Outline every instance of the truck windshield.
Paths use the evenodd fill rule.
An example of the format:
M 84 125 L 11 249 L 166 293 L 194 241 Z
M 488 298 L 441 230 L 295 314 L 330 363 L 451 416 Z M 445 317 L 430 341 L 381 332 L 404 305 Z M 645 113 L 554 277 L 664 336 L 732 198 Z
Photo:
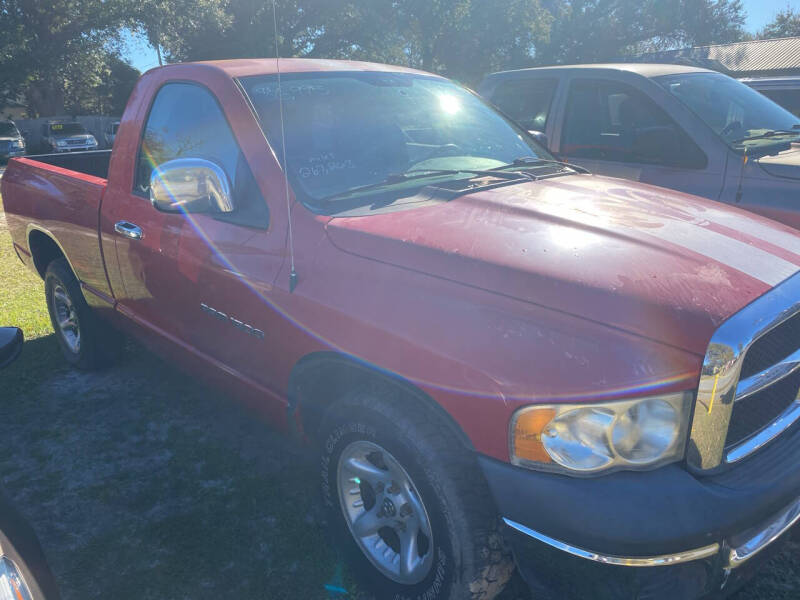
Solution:
M 80 123 L 58 123 L 50 125 L 51 134 L 57 136 L 68 135 L 85 134 L 86 132 L 85 128 Z
M 758 92 L 738 81 L 720 73 L 699 72 L 658 77 L 654 79 L 703 120 L 720 137 L 731 147 L 739 151 L 756 150 L 761 146 L 768 146 L 800 139 L 800 119 Z
M 18 137 L 19 135 L 15 125 L 13 123 L 0 121 L 0 136 L 5 137 Z
M 318 207 L 351 191 L 362 189 L 365 194 L 392 189 L 407 190 L 428 185 L 432 180 L 416 176 L 429 170 L 436 178 L 451 179 L 471 177 L 460 170 L 486 170 L 510 164 L 520 157 L 553 159 L 523 131 L 464 88 L 441 78 L 414 74 L 378 72 L 286 73 L 281 79 L 285 128 L 287 172 L 296 194 L 308 204 Z M 241 82 L 254 107 L 269 141 L 279 160 L 283 159 L 277 76 L 244 77 Z

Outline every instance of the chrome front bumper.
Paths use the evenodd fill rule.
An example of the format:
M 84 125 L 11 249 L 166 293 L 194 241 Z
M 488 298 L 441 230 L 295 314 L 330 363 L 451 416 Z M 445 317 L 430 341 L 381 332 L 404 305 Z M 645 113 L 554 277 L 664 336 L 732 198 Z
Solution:
M 721 548 L 725 548 L 727 553 L 723 565 L 725 569 L 735 569 L 760 553 L 786 533 L 800 520 L 800 498 L 764 522 L 735 536 L 730 540 L 672 554 L 653 556 L 620 556 L 596 552 L 578 547 L 552 538 L 507 518 L 503 518 L 503 522 L 509 527 L 551 547 L 574 556 L 600 563 L 611 565 L 633 567 L 653 567 L 673 565 L 712 557 L 719 553 Z

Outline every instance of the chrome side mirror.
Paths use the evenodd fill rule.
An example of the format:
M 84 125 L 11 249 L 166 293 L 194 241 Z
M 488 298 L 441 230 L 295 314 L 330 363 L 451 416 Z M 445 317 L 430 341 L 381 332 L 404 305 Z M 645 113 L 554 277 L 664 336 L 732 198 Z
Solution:
M 0 369 L 4 368 L 16 359 L 20 354 L 24 341 L 24 337 L 22 331 L 15 327 L 0 327 Z
M 197 158 L 181 158 L 168 161 L 153 169 L 150 179 L 150 200 L 156 209 L 166 212 L 211 212 L 228 213 L 234 210 L 230 181 L 222 168 L 214 162 Z

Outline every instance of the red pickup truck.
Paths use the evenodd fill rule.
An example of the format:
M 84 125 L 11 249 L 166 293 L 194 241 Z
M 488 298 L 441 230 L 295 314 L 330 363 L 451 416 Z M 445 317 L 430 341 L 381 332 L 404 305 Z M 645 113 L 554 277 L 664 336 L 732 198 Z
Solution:
M 106 364 L 117 355 L 119 329 L 252 405 L 272 422 L 319 447 L 321 488 L 332 526 L 363 585 L 381 597 L 424 599 L 490 598 L 500 591 L 516 565 L 530 586 L 564 597 L 692 598 L 735 590 L 777 546 L 800 516 L 800 238 L 789 228 L 740 210 L 652 186 L 592 175 L 554 159 L 527 134 L 468 91 L 441 77 L 402 68 L 352 62 L 297 60 L 276 60 L 238 60 L 165 66 L 142 76 L 122 118 L 113 151 L 12 159 L 2 180 L 2 193 L 15 251 L 42 278 L 56 335 L 69 362 L 86 369 Z

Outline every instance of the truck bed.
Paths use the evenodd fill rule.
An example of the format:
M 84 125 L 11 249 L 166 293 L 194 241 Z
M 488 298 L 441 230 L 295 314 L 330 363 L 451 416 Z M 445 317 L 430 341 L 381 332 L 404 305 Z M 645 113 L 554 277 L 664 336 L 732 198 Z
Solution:
M 39 262 L 47 261 L 50 252 L 33 252 L 37 244 L 53 244 L 54 239 L 68 260 L 83 288 L 102 298 L 111 298 L 111 290 L 106 277 L 99 240 L 100 206 L 106 188 L 110 151 L 91 151 L 89 152 L 41 155 L 11 159 L 0 183 L 3 207 L 16 253 L 25 264 L 42 274 L 46 264 L 34 263 L 33 256 L 39 256 Z
M 73 152 L 33 155 L 26 157 L 30 160 L 41 162 L 69 170 L 85 174 L 104 179 L 107 179 L 111 155 L 111 149 L 107 150 L 98 150 L 82 152 Z

